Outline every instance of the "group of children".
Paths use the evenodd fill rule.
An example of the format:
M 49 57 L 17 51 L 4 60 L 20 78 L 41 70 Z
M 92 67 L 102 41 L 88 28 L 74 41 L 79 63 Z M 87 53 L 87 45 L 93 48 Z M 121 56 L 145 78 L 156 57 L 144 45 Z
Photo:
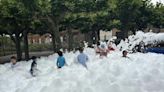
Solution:
M 86 69 L 87 67 L 86 63 L 89 59 L 88 56 L 84 53 L 83 52 L 84 48 L 80 47 L 82 48 L 79 48 L 79 52 L 81 53 L 77 56 L 77 59 L 78 63 L 79 63 L 85 67 Z M 67 64 L 64 57 L 63 58 L 63 54 L 62 51 L 59 51 L 57 52 L 59 56 L 57 59 L 57 63 L 56 64 L 58 68 L 62 68 L 63 66 L 67 65 Z
M 112 42 L 110 42 L 107 46 L 104 44 L 100 44 L 100 42 L 97 42 L 97 45 L 95 47 L 96 53 L 101 55 L 100 56 L 100 57 L 104 56 L 108 56 L 107 55 L 110 51 L 114 51 L 115 50 L 112 46 Z
M 87 67 L 86 63 L 89 59 L 87 55 L 84 53 L 83 52 L 84 49 L 83 48 L 79 48 L 79 52 L 81 53 L 77 56 L 77 59 L 78 63 L 79 63 L 87 69 Z M 67 65 L 66 61 L 63 55 L 63 52 L 61 51 L 59 51 L 57 52 L 59 57 L 57 59 L 56 65 L 58 69 L 62 68 L 63 66 Z M 36 58 L 35 56 L 32 56 L 31 60 L 32 58 L 32 61 L 30 70 L 30 74 L 35 77 L 37 75 L 36 71 L 38 71 L 37 67 Z M 12 70 L 16 65 L 17 61 L 17 58 L 14 56 L 12 56 L 10 60 L 11 64 L 12 62 L 11 66 Z
M 36 72 L 38 69 L 37 68 L 36 57 L 34 56 L 32 56 L 31 60 L 32 58 L 32 61 L 30 70 L 30 74 L 33 76 L 36 76 Z M 14 69 L 17 65 L 17 58 L 14 56 L 13 55 L 10 59 L 11 64 L 11 68 Z
M 79 51 L 80 53 L 77 57 L 77 59 L 78 63 L 85 67 L 87 69 L 88 69 L 87 66 L 86 62 L 89 60 L 88 56 L 83 52 L 84 50 L 85 49 L 81 47 L 80 49 L 79 47 Z M 57 68 L 59 69 L 66 65 L 67 65 L 66 61 L 63 55 L 63 52 L 61 51 L 56 52 L 58 53 L 58 56 L 56 64 Z M 32 61 L 30 70 L 30 74 L 33 76 L 36 76 L 37 75 L 36 72 L 38 69 L 37 68 L 36 57 L 34 56 L 32 56 L 31 60 L 32 58 Z M 17 60 L 15 56 L 13 56 L 11 57 L 11 61 L 12 65 L 11 63 L 11 68 L 14 68 L 16 65 Z M 122 52 L 122 57 L 127 58 L 129 58 L 127 55 L 128 52 L 125 50 Z M 100 54 L 100 57 L 102 55 L 107 56 L 107 53 L 102 52 L 104 51 L 97 52 L 97 51 L 95 52 Z M 110 50 L 115 50 L 113 48 Z

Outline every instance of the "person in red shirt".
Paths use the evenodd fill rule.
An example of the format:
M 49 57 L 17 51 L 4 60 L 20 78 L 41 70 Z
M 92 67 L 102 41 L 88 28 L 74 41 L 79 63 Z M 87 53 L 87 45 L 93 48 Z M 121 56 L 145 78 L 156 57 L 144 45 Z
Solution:
M 111 41 L 108 45 L 108 52 L 116 50 L 112 47 L 112 45 Z

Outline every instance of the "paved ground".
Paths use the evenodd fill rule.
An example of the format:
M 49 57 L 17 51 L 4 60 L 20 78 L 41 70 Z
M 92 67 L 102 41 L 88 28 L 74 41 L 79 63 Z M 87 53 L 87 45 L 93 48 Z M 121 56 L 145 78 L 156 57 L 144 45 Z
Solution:
M 43 56 L 48 56 L 53 54 L 53 51 L 43 51 L 41 52 L 31 52 L 29 53 L 31 58 L 31 56 L 34 56 L 38 57 Z M 12 54 L 14 55 L 9 55 L 0 57 L 0 64 L 2 64 L 10 61 L 10 57 L 12 56 L 16 56 L 16 54 Z M 24 52 L 23 54 L 23 60 L 24 58 Z

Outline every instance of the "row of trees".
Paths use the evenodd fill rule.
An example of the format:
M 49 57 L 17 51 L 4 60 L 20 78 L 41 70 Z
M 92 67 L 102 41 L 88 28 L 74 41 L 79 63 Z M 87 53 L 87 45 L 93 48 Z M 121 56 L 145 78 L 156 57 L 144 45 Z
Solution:
M 69 36 L 69 48 L 72 49 L 72 30 L 77 29 L 84 33 L 91 33 L 91 39 L 93 36 L 97 40 L 99 40 L 99 32 L 102 28 L 102 30 L 110 30 L 113 28 L 117 28 L 122 30 L 123 36 L 127 38 L 128 31 L 131 31 L 135 33 L 136 30 L 142 30 L 150 25 L 159 28 L 164 27 L 164 8 L 163 4 L 159 3 L 153 5 L 150 0 L 0 0 L 0 33 L 3 37 L 4 34 L 10 35 L 11 40 L 12 39 L 16 46 L 17 57 L 21 60 L 22 56 L 21 41 L 23 41 L 24 45 L 24 50 L 26 59 L 29 59 L 28 42 L 28 38 L 27 40 L 28 33 L 37 33 L 42 34 L 49 33 L 52 35 L 53 47 L 55 53 L 60 47 L 61 49 L 61 44 L 59 34 L 60 31 L 66 30 Z

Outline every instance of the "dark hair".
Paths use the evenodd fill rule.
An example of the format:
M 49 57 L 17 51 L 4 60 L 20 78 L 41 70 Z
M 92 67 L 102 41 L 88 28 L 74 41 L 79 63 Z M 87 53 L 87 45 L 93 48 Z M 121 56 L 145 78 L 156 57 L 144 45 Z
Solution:
M 59 56 L 63 56 L 63 55 L 62 51 L 59 51 L 57 52 Z
M 128 51 L 125 50 L 121 53 L 123 54 Z
M 81 52 L 83 52 L 84 48 L 82 47 L 80 47 L 79 50 Z
M 32 56 L 31 59 L 34 60 L 38 57 L 35 56 Z
M 9 59 L 17 59 L 15 58 L 17 57 L 13 56 Z
M 101 44 L 100 43 L 98 40 L 97 45 L 97 46 Z

